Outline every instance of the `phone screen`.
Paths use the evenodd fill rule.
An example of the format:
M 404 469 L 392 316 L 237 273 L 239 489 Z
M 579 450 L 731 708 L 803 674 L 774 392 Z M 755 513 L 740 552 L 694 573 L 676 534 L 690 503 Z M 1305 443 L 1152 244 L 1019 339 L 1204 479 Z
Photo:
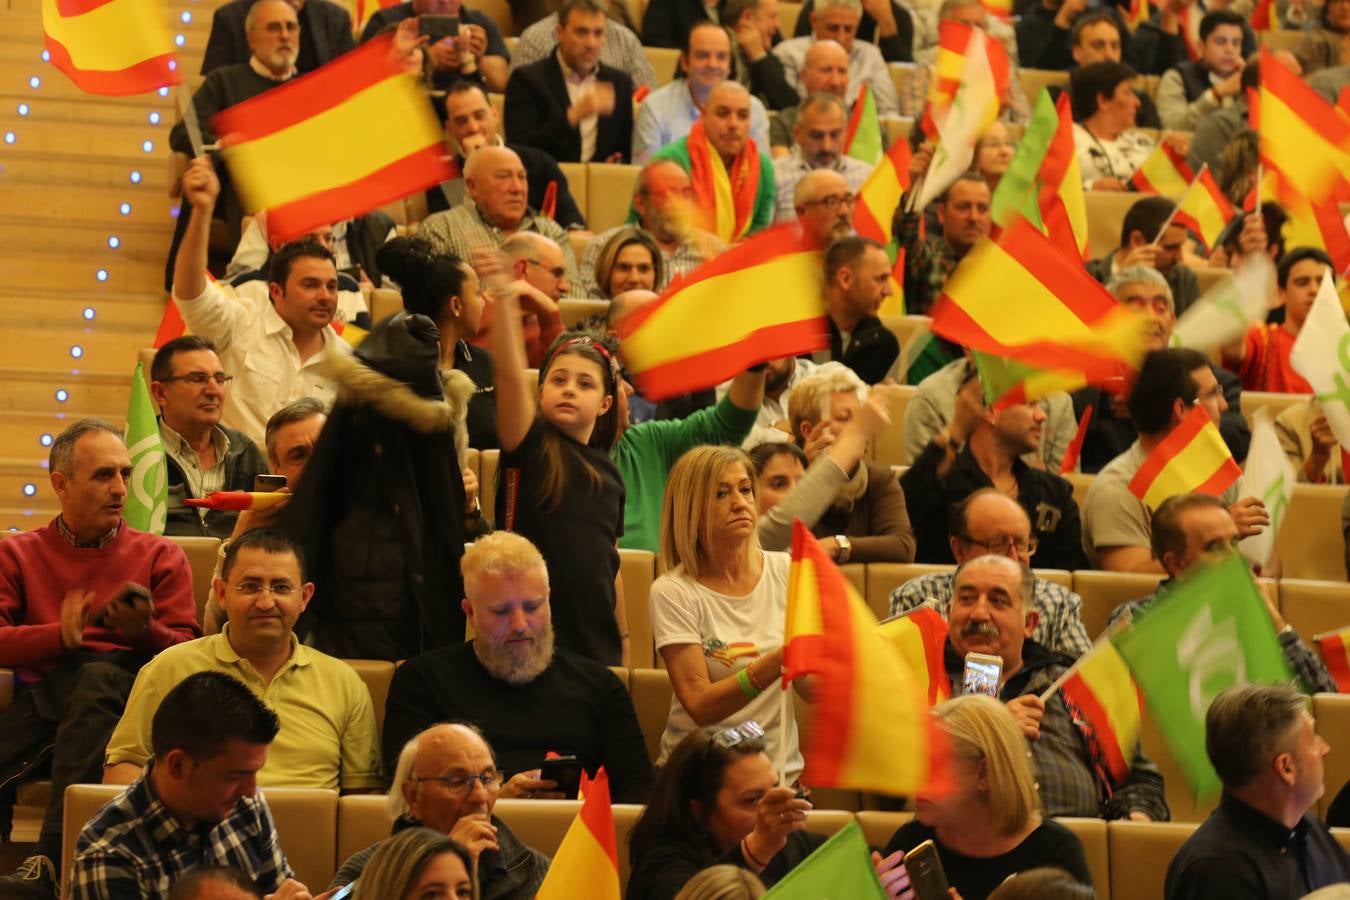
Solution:
M 972 653 L 966 656 L 963 678 L 963 694 L 985 694 L 992 697 L 997 697 L 999 689 L 999 681 L 1003 661 L 995 657 Z

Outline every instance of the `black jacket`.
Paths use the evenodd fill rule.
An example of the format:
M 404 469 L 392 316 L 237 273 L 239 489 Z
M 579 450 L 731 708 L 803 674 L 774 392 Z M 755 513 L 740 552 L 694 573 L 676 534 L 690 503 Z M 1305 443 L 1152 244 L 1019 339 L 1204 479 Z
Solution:
M 841 362 L 850 368 L 867 384 L 874 385 L 885 379 L 899 356 L 898 338 L 875 317 L 867 317 L 861 320 L 853 332 L 847 352 L 842 351 L 842 337 L 833 320 L 828 318 L 830 343 L 830 360 Z
M 558 162 L 580 162 L 582 143 L 580 129 L 568 124 L 566 113 L 571 103 L 561 65 L 554 51 L 547 56 L 515 70 L 507 83 L 504 104 L 504 129 L 513 142 L 537 148 L 546 152 Z M 632 80 L 624 71 L 599 62 L 596 80 L 613 84 L 615 103 L 612 115 L 599 117 L 594 153 L 590 161 L 605 162 L 615 153 L 620 154 L 622 163 L 630 163 L 633 125 Z
M 459 561 L 463 553 L 465 496 L 459 460 L 464 450 L 464 416 L 472 386 L 462 372 L 447 372 L 443 390 L 436 326 L 424 316 L 399 313 L 376 325 L 354 356 L 331 357 L 323 363 L 324 373 L 336 383 L 339 395 L 292 500 L 278 525 L 302 544 L 316 593 L 296 631 L 311 637 L 317 649 L 342 658 L 405 659 L 423 650 L 463 640 L 465 629 Z
M 660 47 L 682 49 L 689 33 L 696 24 L 709 19 L 703 0 L 656 0 L 649 3 L 643 17 L 641 32 L 641 42 L 644 47 Z
M 203 518 L 197 509 L 185 506 L 182 502 L 192 496 L 183 469 L 175 459 L 166 453 L 167 485 L 169 504 L 164 534 L 171 536 L 212 536 L 223 539 L 231 536 L 239 513 L 235 511 L 208 510 Z M 256 475 L 269 473 L 269 468 L 263 454 L 249 437 L 239 432 L 221 426 L 228 438 L 230 446 L 224 461 L 226 471 L 223 491 L 252 491 Z
M 897 35 L 875 41 L 886 62 L 913 62 L 914 25 L 911 13 L 901 4 L 892 0 L 891 7 L 897 26 Z M 799 13 L 793 36 L 801 37 L 812 33 L 810 18 L 813 8 L 813 0 L 806 0 Z M 873 43 L 876 30 L 876 21 L 864 10 L 855 38 L 866 43 Z
M 312 0 L 299 12 L 300 44 L 296 65 L 299 72 L 306 73 L 354 48 L 350 16 L 346 8 L 327 0 Z M 245 19 L 254 0 L 231 0 L 215 10 L 200 72 L 204 75 L 223 66 L 248 62 L 251 55 L 245 31 Z
M 993 485 L 968 447 L 958 454 L 946 476 L 939 482 L 936 473 L 945 451 L 931 442 L 900 479 L 911 520 L 930 525 L 917 531 L 919 541 L 915 557 L 916 563 L 955 563 L 947 536 L 952 510 L 966 497 L 975 491 Z M 1037 567 L 1070 570 L 1088 568 L 1082 548 L 1080 516 L 1071 484 L 1061 476 L 1030 467 L 1018 457 L 1013 463 L 1013 471 L 1018 487 L 1017 502 L 1025 509 L 1032 526 L 1032 534 L 1040 543 L 1033 561 Z

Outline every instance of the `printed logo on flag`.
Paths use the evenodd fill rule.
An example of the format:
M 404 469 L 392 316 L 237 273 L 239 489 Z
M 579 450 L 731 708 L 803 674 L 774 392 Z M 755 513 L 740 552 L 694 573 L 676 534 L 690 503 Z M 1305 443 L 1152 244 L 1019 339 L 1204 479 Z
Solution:
M 129 487 L 131 507 L 133 503 L 148 511 L 148 521 L 146 526 L 136 526 L 153 534 L 162 534 L 166 525 L 167 513 L 167 468 L 160 435 L 156 432 L 145 436 L 128 449 L 133 468 Z

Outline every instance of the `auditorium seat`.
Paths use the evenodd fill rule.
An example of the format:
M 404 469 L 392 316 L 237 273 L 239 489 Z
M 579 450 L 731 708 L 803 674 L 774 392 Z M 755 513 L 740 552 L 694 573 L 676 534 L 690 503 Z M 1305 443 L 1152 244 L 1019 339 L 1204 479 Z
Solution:
M 1110 900 L 1110 862 L 1107 824 L 1104 820 L 1093 818 L 1066 818 L 1056 818 L 1055 821 L 1075 834 L 1083 845 L 1084 852 L 1097 900 Z
M 787 2 L 779 2 L 780 20 L 780 32 L 785 39 L 789 39 L 793 37 L 804 4 L 800 2 Z
M 852 812 L 842 810 L 824 809 L 812 809 L 807 815 L 805 826 L 806 831 L 827 837 L 831 836 L 847 825 L 854 816 Z
M 1195 824 L 1113 821 L 1108 824 L 1108 842 L 1110 861 L 1109 889 L 1111 900 L 1157 900 L 1162 896 L 1167 867 L 1174 855 L 1195 828 Z
M 673 690 L 668 673 L 662 669 L 633 669 L 630 678 L 630 693 L 650 759 L 654 764 L 660 754 L 660 744 L 669 715 Z
M 355 659 L 344 659 L 343 661 L 356 671 L 370 693 L 377 727 L 377 736 L 382 736 L 386 703 L 395 666 L 392 662 L 381 660 Z
M 1243 390 L 1240 396 L 1241 412 L 1249 427 L 1253 425 L 1255 414 L 1259 409 L 1267 409 L 1272 421 L 1290 406 L 1305 403 L 1308 399 L 1307 395 Z
M 12 669 L 0 668 L 0 712 L 6 709 L 12 704 L 15 686 L 14 673 Z
M 1318 693 L 1313 696 L 1311 712 L 1315 719 L 1317 732 L 1329 743 L 1330 750 L 1324 761 L 1324 782 L 1326 790 L 1318 802 L 1318 815 L 1324 816 L 1338 792 L 1350 781 L 1350 695 Z
M 630 643 L 630 664 L 632 668 L 651 669 L 655 664 L 655 657 L 648 599 L 655 573 L 655 556 L 649 551 L 637 549 L 620 549 L 620 575 L 622 580 Z
M 560 162 L 559 166 L 567 181 L 567 186 L 583 218 L 589 223 L 587 200 L 588 202 L 588 168 L 586 163 Z
M 568 329 L 576 327 L 578 323 L 589 316 L 605 314 L 609 307 L 611 301 L 602 299 L 562 299 L 558 301 L 560 313 L 564 324 Z
M 901 97 L 905 96 L 909 81 L 913 77 L 917 67 L 914 63 L 892 62 L 887 64 L 897 96 Z M 785 27 L 784 34 L 789 35 Z
M 1200 291 L 1202 295 L 1210 290 L 1221 282 L 1233 280 L 1231 272 L 1227 268 L 1207 267 L 1198 267 L 1194 268 L 1197 277 Z
M 1087 492 L 1096 475 L 1077 472 L 1070 472 L 1063 476 L 1069 481 L 1073 488 L 1073 497 L 1081 516 L 1084 508 Z
M 1089 229 L 1089 251 L 1091 258 L 1099 258 L 1119 247 L 1121 229 L 1125 215 L 1131 206 L 1141 198 L 1138 194 L 1127 192 L 1099 191 L 1085 191 L 1085 200 Z
M 1158 574 L 1110 572 L 1104 571 L 1078 570 L 1074 572 L 1074 590 L 1082 599 L 1082 619 L 1090 637 L 1095 639 L 1104 629 L 1111 612 L 1122 603 L 1152 594 L 1163 576 Z
M 1346 493 L 1345 486 L 1297 484 L 1276 544 L 1282 568 L 1282 575 L 1290 578 L 1346 581 L 1346 574 L 1340 512 Z
M 1262 46 L 1266 47 L 1273 52 L 1282 50 L 1292 52 L 1302 39 L 1306 32 L 1301 30 L 1276 29 L 1258 32 L 1258 37 Z
M 203 622 L 204 609 L 212 594 L 213 573 L 219 555 L 220 539 L 214 537 L 198 536 L 169 536 L 171 540 L 185 552 L 192 574 L 193 595 L 196 602 L 197 620 L 199 624 Z
M 1312 646 L 1317 635 L 1350 626 L 1350 583 L 1297 579 L 1279 580 L 1279 603 L 1282 615 L 1288 624 L 1293 626 L 1305 642 Z
M 887 812 L 871 810 L 858 812 L 855 817 L 859 822 L 868 845 L 876 850 L 884 850 L 897 829 L 914 818 L 913 812 Z
M 866 592 L 866 564 L 860 563 L 846 563 L 838 567 L 858 592 L 859 596 L 865 596 Z
M 883 431 L 875 440 L 871 449 L 870 459 L 877 464 L 884 466 L 906 465 L 910 462 L 905 451 L 902 424 L 904 412 L 909 403 L 918 392 L 917 386 L 900 385 L 888 401 L 887 406 L 891 420 L 891 426 Z
M 335 859 L 335 871 L 353 854 L 382 840 L 390 835 L 394 818 L 389 810 L 386 795 L 347 795 L 338 800 Z M 326 887 L 326 881 L 324 885 L 308 885 L 312 892 Z
M 591 231 L 598 233 L 624 223 L 628 214 L 640 167 L 630 164 L 588 163 L 587 198 L 587 222 Z
M 1069 82 L 1069 75 L 1068 71 L 1034 69 L 1030 68 L 1018 68 L 1016 72 L 1027 99 L 1034 106 L 1042 89 L 1051 86 L 1067 86 Z
M 680 53 L 679 49 L 644 46 L 643 50 L 653 68 L 657 88 L 664 86 L 675 78 Z
M 404 307 L 401 292 L 388 288 L 374 288 L 369 299 L 370 314 L 372 324 L 378 323 L 398 312 L 402 311 Z
M 480 450 L 479 457 L 479 470 L 478 475 L 482 514 L 489 524 L 495 525 L 495 506 L 497 473 L 500 451 L 496 449 Z

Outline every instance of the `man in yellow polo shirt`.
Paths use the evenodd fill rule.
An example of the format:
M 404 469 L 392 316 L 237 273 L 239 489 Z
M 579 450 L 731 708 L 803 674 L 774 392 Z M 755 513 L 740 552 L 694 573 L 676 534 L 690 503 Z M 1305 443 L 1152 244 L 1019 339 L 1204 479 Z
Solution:
M 281 729 L 269 749 L 266 765 L 258 774 L 258 785 L 372 791 L 382 788 L 378 735 L 370 694 L 353 669 L 341 661 L 300 644 L 293 634 L 293 626 L 314 593 L 314 585 L 305 581 L 300 550 L 285 534 L 265 528 L 249 531 L 232 541 L 212 588 L 229 621 L 221 633 L 185 643 L 164 652 L 141 669 L 105 756 L 104 783 L 132 783 L 151 757 L 151 720 L 162 698 L 188 675 L 207 670 L 229 674 L 246 684 L 278 715 Z

